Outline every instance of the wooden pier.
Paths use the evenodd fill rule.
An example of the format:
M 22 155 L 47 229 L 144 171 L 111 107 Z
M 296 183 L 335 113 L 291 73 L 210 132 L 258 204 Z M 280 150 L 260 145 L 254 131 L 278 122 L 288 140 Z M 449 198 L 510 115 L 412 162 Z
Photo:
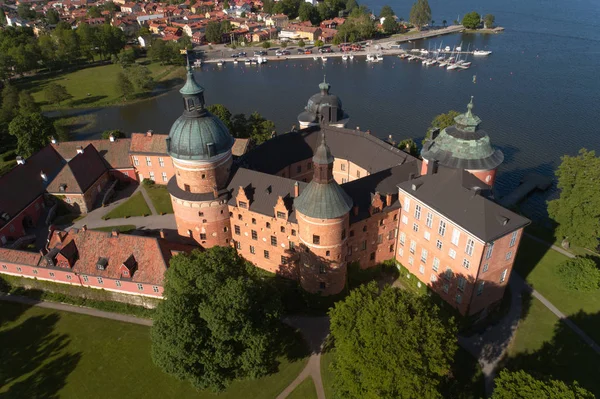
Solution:
M 521 202 L 532 192 L 536 190 L 540 190 L 545 191 L 550 187 L 553 181 L 552 177 L 548 176 L 544 176 L 533 173 L 525 176 L 523 178 L 520 185 L 510 193 L 498 201 L 503 207 L 509 208 Z

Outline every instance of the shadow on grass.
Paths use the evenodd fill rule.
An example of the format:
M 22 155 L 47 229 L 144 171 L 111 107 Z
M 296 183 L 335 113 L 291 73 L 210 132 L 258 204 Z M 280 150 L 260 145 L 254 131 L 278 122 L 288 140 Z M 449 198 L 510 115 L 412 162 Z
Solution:
M 67 378 L 81 360 L 81 353 L 68 353 L 69 337 L 65 334 L 60 334 L 55 332 L 56 325 L 60 317 L 57 313 L 44 316 L 30 317 L 16 325 L 6 329 L 0 332 L 0 342 L 4 343 L 0 347 L 0 386 L 9 387 L 0 397 L 5 398 L 58 398 L 60 390 L 64 387 Z M 6 313 L 18 313 L 26 310 L 28 306 L 13 304 L 2 304 L 3 320 Z
M 548 251 L 552 250 L 549 245 L 546 245 L 538 242 L 527 236 L 523 236 L 519 248 L 514 265 L 514 269 L 524 280 L 529 275 Z
M 70 101 L 69 105 L 73 107 L 79 107 L 85 105 L 93 104 L 97 102 L 106 98 L 108 97 L 105 95 L 98 95 L 96 96 L 89 96 L 81 99 Z

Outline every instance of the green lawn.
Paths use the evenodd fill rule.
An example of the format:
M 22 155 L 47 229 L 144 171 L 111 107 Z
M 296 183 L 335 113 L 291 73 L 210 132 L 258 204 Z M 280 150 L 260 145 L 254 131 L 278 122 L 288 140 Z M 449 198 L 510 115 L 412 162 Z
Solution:
M 171 199 L 166 186 L 160 185 L 152 185 L 150 186 L 145 186 L 146 191 L 152 202 L 156 210 L 160 214 L 166 214 L 173 213 Z
M 136 227 L 135 225 L 120 225 L 118 226 L 112 226 L 102 227 L 91 229 L 97 231 L 111 232 L 115 230 L 121 233 L 129 233 L 137 228 Z
M 333 349 L 321 354 L 321 374 L 324 391 L 327 399 L 331 399 L 334 397 L 333 390 L 333 375 L 329 368 L 330 365 L 333 359 Z
M 306 358 L 292 363 L 282 360 L 278 373 L 254 381 L 236 382 L 226 391 L 219 395 L 196 391 L 189 383 L 179 381 L 163 373 L 152 364 L 149 351 L 150 345 L 149 328 L 142 326 L 82 315 L 16 304 L 0 302 L 0 397 L 15 398 L 123 398 L 158 398 L 273 399 L 294 380 L 306 364 Z
M 150 215 L 151 213 L 150 209 L 147 204 L 141 192 L 138 192 L 133 195 L 126 201 L 118 206 L 114 209 L 102 217 L 102 219 L 106 220 L 110 219 L 123 218 L 135 216 L 141 216 Z
M 593 292 L 582 292 L 567 289 L 562 283 L 558 273 L 558 269 L 561 263 L 569 258 L 525 236 L 515 262 L 515 269 L 520 275 L 526 278 L 527 282 L 570 318 L 591 337 L 600 344 L 600 290 Z
M 309 376 L 299 385 L 292 392 L 286 399 L 317 399 L 317 392 L 312 377 Z M 327 396 L 327 398 L 333 398 L 328 396 Z
M 515 370 L 522 369 L 541 378 L 552 378 L 562 380 L 569 383 L 576 379 L 585 388 L 593 392 L 596 396 L 600 396 L 600 379 L 598 379 L 598 370 L 600 370 L 600 356 L 594 352 L 567 326 L 562 322 L 538 300 L 533 297 L 524 301 L 524 314 L 508 352 L 508 356 L 504 363 L 507 368 Z

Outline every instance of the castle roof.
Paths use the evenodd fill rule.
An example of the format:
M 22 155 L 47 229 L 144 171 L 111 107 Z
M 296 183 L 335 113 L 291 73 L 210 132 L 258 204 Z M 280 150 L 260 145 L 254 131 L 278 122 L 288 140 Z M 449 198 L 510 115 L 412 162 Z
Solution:
M 129 150 L 132 139 L 126 138 L 119 138 L 112 142 L 108 139 L 59 142 L 51 145 L 67 162 L 76 156 L 78 149 L 87 147 L 89 144 L 93 145 L 104 160 L 108 168 L 117 169 L 132 168 L 131 161 L 129 157 Z
M 89 189 L 91 185 L 107 171 L 106 165 L 103 159 L 93 145 L 91 144 L 84 148 L 82 153 L 79 153 L 65 165 L 47 187 L 48 193 L 74 193 L 83 194 Z

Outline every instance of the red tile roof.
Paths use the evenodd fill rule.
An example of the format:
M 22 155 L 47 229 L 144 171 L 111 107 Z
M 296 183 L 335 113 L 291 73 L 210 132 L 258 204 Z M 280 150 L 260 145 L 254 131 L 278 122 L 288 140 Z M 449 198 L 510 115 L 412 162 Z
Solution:
M 37 266 L 40 260 L 41 256 L 39 253 L 32 252 L 28 252 L 19 250 L 0 248 L 0 262 L 4 262 L 25 265 L 33 266 Z
M 159 134 L 154 134 L 149 135 L 145 133 L 132 133 L 131 138 L 131 142 L 129 152 L 133 154 L 134 153 L 144 153 L 163 154 L 167 154 L 166 139 L 169 135 Z
M 107 168 L 103 159 L 93 145 L 91 143 L 83 149 L 83 153 L 79 153 L 67 163 L 47 187 L 48 193 L 75 193 L 82 194 L 86 192 L 93 183 L 105 173 L 107 172 Z M 60 188 L 63 184 L 66 188 L 61 191 Z
M 129 148 L 132 140 L 128 138 L 123 138 L 121 139 L 117 139 L 113 142 L 107 139 L 103 140 L 70 141 L 66 142 L 58 142 L 52 145 L 55 150 L 67 161 L 76 156 L 78 147 L 84 148 L 91 144 L 94 146 L 107 163 L 107 167 L 114 169 L 132 168 L 129 156 Z

